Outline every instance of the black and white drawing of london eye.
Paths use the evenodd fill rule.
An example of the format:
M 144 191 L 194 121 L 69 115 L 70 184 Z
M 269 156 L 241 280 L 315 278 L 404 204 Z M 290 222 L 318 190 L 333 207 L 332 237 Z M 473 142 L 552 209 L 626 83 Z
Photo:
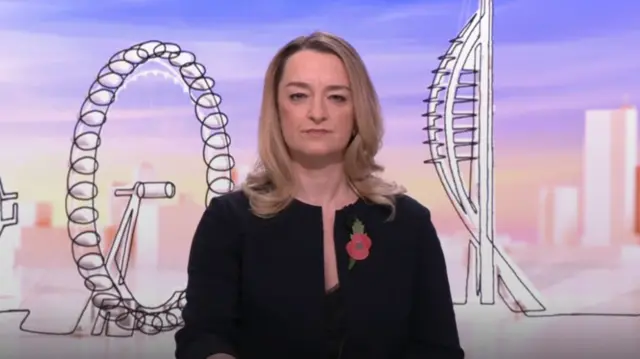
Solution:
M 176 44 L 154 41 L 148 41 L 120 51 L 114 55 L 100 71 L 82 105 L 74 133 L 70 156 L 67 184 L 68 191 L 66 205 L 69 235 L 72 242 L 72 255 L 89 294 L 87 304 L 79 318 L 75 329 L 88 329 L 92 335 L 129 336 L 138 331 L 147 334 L 154 334 L 175 329 L 182 324 L 181 311 L 185 302 L 184 291 L 177 291 L 163 304 L 153 308 L 139 304 L 127 284 L 126 277 L 135 226 L 141 202 L 146 199 L 172 198 L 177 191 L 172 182 L 137 182 L 130 188 L 119 189 L 112 195 L 129 197 L 129 202 L 111 247 L 103 251 L 97 225 L 99 214 L 94 204 L 99 191 L 95 183 L 99 165 L 97 155 L 101 140 L 101 130 L 107 119 L 108 110 L 128 83 L 144 75 L 139 68 L 149 61 L 158 62 L 167 70 L 157 74 L 169 77 L 181 86 L 194 105 L 194 115 L 201 125 L 201 138 L 203 142 L 203 157 L 206 167 L 206 178 L 207 192 L 205 204 L 214 197 L 233 190 L 234 185 L 230 175 L 235 163 L 229 151 L 231 139 L 226 130 L 228 117 L 218 109 L 222 98 L 212 90 L 215 82 L 206 72 L 205 66 L 197 62 L 194 54 L 183 50 Z
M 481 304 L 495 304 L 496 293 L 504 293 L 509 297 L 507 305 L 511 306 L 515 303 L 517 311 L 536 312 L 546 311 L 541 296 L 524 274 L 495 240 L 494 198 L 493 95 L 493 0 L 480 0 L 478 9 L 455 38 L 451 40 L 449 49 L 439 58 L 440 63 L 434 74 L 429 96 L 425 101 L 427 105 L 426 117 L 428 138 L 425 142 L 430 150 L 430 157 L 425 163 L 433 164 L 446 194 L 470 233 L 469 256 L 469 276 L 476 281 L 473 286 Z M 465 304 L 469 301 L 468 293 L 461 304 Z

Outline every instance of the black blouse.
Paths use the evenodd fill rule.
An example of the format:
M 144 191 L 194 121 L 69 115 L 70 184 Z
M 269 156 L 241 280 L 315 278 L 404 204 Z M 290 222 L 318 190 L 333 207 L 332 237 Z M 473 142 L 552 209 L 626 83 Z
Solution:
M 325 320 L 326 320 L 327 348 L 328 355 L 327 359 L 338 359 L 340 358 L 342 346 L 345 341 L 345 330 L 344 326 L 345 318 L 344 307 L 342 299 L 342 294 L 338 284 L 337 286 L 329 290 L 326 295 Z
M 443 253 L 427 209 L 409 196 L 397 197 L 395 220 L 387 221 L 389 208 L 361 201 L 336 212 L 334 236 L 340 286 L 328 292 L 325 288 L 324 271 L 322 208 L 295 201 L 274 218 L 264 219 L 252 215 L 246 196 L 240 191 L 214 198 L 200 221 L 193 240 L 188 267 L 187 303 L 183 311 L 184 326 L 176 334 L 176 359 L 204 359 L 215 353 L 228 353 L 239 359 L 289 358 L 322 359 L 462 359 L 465 355 L 460 345 Z M 368 255 L 350 268 L 350 256 L 347 249 L 356 222 L 362 223 L 371 243 Z

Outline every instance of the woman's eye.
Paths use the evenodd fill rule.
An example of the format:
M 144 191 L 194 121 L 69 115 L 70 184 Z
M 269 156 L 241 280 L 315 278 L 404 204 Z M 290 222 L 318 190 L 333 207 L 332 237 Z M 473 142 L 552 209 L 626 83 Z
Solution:
M 330 98 L 331 99 L 338 102 L 344 102 L 346 101 L 346 97 L 341 95 L 331 95 Z
M 292 94 L 289 96 L 291 100 L 298 100 L 302 99 L 306 97 L 306 95 L 301 93 L 294 93 L 296 94 Z

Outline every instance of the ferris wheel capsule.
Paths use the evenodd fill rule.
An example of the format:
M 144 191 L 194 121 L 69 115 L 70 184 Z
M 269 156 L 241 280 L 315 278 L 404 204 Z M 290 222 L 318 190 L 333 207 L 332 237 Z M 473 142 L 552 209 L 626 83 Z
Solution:
M 219 112 L 209 113 L 205 115 L 204 112 L 197 112 L 198 117 L 206 128 L 210 130 L 218 130 L 223 128 L 227 126 L 228 122 L 228 117 L 224 114 Z
M 110 72 L 103 75 L 98 78 L 98 82 L 103 86 L 112 89 L 114 89 L 118 87 L 122 84 L 123 80 L 122 76 L 118 74 L 113 72 Z
M 134 64 L 124 60 L 116 60 L 116 61 L 109 63 L 108 67 L 114 72 L 120 75 L 127 75 L 131 73 L 135 68 Z
M 99 126 L 103 125 L 103 124 L 106 119 L 105 113 L 99 110 L 89 110 L 91 111 L 82 112 L 80 116 L 80 121 L 81 121 L 89 126 L 96 127 L 94 126 Z
M 113 102 L 115 93 L 107 89 L 100 89 L 90 94 L 90 100 L 95 104 L 101 106 L 105 106 L 110 104 Z
M 95 198 L 98 193 L 98 189 L 96 185 L 92 182 L 88 181 L 81 181 L 76 183 L 69 189 L 69 193 L 73 196 L 74 199 L 81 200 L 91 200 Z
M 149 55 L 145 52 L 147 51 L 142 50 L 138 47 L 133 47 L 125 52 L 123 56 L 123 60 L 135 65 L 140 63 L 146 60 L 148 56 Z
M 89 131 L 83 133 L 76 137 L 75 143 L 79 148 L 83 150 L 88 151 L 94 150 L 98 148 L 100 144 L 100 136 L 95 132 Z
M 95 158 L 87 156 L 86 157 L 82 157 L 75 160 L 71 163 L 70 169 L 79 174 L 84 175 L 93 175 L 97 170 L 99 166 Z
M 181 67 L 185 65 L 194 63 L 196 60 L 195 56 L 192 52 L 183 51 L 175 57 L 169 59 L 169 61 L 172 65 L 177 67 Z
M 194 89 L 202 91 L 207 89 L 213 87 L 215 84 L 214 80 L 208 77 L 201 77 L 191 82 L 190 87 L 194 88 Z M 218 105 L 219 103 L 219 98 L 217 101 Z
M 196 63 L 192 63 L 186 66 L 184 65 L 180 68 L 180 72 L 183 77 L 194 78 L 196 78 L 204 75 L 206 72 L 204 68 L 201 64 Z
M 173 55 L 168 58 L 176 58 L 182 51 L 179 45 L 172 43 L 165 43 L 163 46 L 163 55 L 166 54 L 171 54 Z
M 221 102 L 221 97 L 215 94 L 209 93 L 204 93 L 198 97 L 196 101 L 197 105 L 202 107 L 205 108 L 214 108 L 219 106 Z
M 163 45 L 160 41 L 152 40 L 151 41 L 147 41 L 137 45 L 135 47 L 146 54 L 147 57 L 151 57 L 158 56 L 157 52 Z
M 74 238 L 72 239 L 74 243 L 84 247 L 89 247 L 96 246 L 100 243 L 100 238 L 96 232 L 90 231 L 86 231 L 81 233 Z
M 84 225 L 94 223 L 98 218 L 98 212 L 94 208 L 86 206 L 82 206 L 75 209 L 68 215 L 69 219 L 72 223 L 77 224 Z
M 234 162 L 232 157 L 226 154 L 221 154 L 214 156 L 214 157 L 210 163 L 210 166 L 212 169 L 220 171 L 230 167 L 233 168 Z

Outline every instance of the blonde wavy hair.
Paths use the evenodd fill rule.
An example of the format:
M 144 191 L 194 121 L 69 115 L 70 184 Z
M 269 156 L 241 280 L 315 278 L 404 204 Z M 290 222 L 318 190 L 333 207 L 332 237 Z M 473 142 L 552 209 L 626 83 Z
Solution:
M 278 88 L 287 60 L 294 54 L 302 50 L 310 50 L 337 55 L 344 64 L 351 84 L 354 107 L 355 123 L 355 133 L 344 154 L 344 169 L 351 187 L 358 196 L 370 202 L 391 208 L 390 220 L 395 216 L 395 197 L 405 192 L 404 188 L 394 183 L 386 181 L 375 175 L 385 169 L 375 161 L 375 157 L 381 147 L 383 134 L 383 121 L 378 97 L 362 59 L 354 48 L 342 38 L 325 32 L 315 32 L 309 35 L 296 38 L 279 50 L 269 65 L 265 77 L 258 132 L 258 152 L 259 158 L 254 169 L 247 177 L 241 188 L 249 199 L 251 209 L 257 216 L 265 218 L 274 216 L 290 204 L 294 197 L 294 177 L 290 167 L 291 159 L 281 131 L 277 102 Z

